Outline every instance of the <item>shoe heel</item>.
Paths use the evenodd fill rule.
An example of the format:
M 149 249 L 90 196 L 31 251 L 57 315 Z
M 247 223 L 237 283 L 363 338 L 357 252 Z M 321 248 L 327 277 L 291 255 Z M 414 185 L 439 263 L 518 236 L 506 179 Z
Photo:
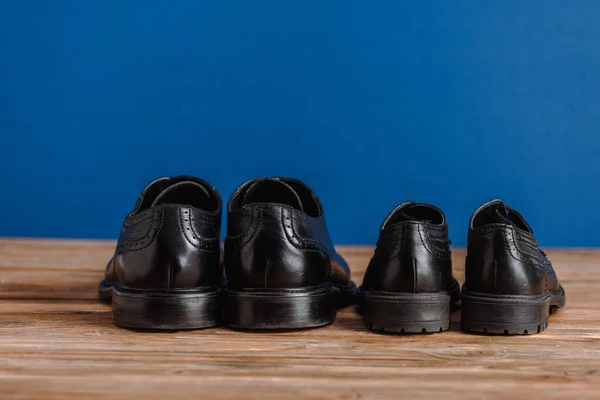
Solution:
M 153 292 L 124 289 L 115 285 L 112 295 L 113 321 L 117 325 L 125 328 L 151 330 L 176 330 L 205 328 L 218 325 L 222 314 L 219 296 L 219 291 L 215 288 L 198 289 L 194 290 L 177 292 Z
M 525 334 L 533 334 L 541 332 L 547 328 L 550 311 L 549 295 L 535 296 L 520 296 L 475 294 L 463 293 L 462 298 L 461 325 L 462 330 L 473 333 L 514 335 Z
M 362 309 L 366 326 L 370 330 L 383 333 L 428 333 L 441 332 L 449 329 L 450 323 L 450 316 L 451 296 L 445 293 L 401 294 L 371 291 L 366 291 L 361 294 L 362 300 Z
M 261 289 L 227 290 L 224 294 L 224 315 L 225 325 L 231 328 L 247 330 L 298 329 L 315 327 L 326 325 L 334 321 L 336 313 L 336 308 L 338 289 L 330 285 L 323 285 L 309 288 L 295 289 Z

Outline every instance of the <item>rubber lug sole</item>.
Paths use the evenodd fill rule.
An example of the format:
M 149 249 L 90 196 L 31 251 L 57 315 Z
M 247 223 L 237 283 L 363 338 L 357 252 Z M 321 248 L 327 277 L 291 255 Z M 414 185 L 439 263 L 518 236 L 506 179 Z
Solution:
M 393 293 L 367 290 L 361 292 L 361 310 L 363 314 L 365 323 L 368 329 L 381 333 L 434 333 L 448 330 L 450 325 L 451 295 L 447 293 Z
M 463 291 L 462 302 L 461 329 L 466 332 L 483 334 L 518 335 L 529 335 L 543 332 L 548 326 L 549 316 L 565 305 L 566 299 L 564 291 L 561 286 L 559 292 L 555 293 L 549 292 L 535 296 L 495 295 Z

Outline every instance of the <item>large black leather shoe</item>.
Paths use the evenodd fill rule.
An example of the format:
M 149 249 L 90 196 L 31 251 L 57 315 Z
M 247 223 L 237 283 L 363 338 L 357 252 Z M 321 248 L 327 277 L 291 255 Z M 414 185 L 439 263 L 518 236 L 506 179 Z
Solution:
M 460 286 L 452 276 L 451 255 L 449 247 L 448 228 L 444 214 L 440 209 L 428 204 L 405 202 L 394 209 L 382 223 L 376 249 L 368 267 L 360 291 L 360 307 L 367 327 L 373 331 L 399 333 L 417 333 L 440 332 L 449 329 L 451 307 L 460 300 Z
M 108 263 L 104 280 L 100 283 L 99 294 L 102 299 L 112 299 L 113 319 L 118 326 L 141 329 L 186 329 L 210 327 L 219 323 L 221 313 L 219 284 L 224 274 L 220 262 L 220 233 L 222 202 L 218 192 L 206 182 L 196 178 L 182 176 L 173 178 L 162 178 L 153 182 L 142 191 L 134 210 L 125 218 L 114 255 Z
M 225 292 L 224 312 L 226 326 L 239 329 L 290 329 L 314 327 L 329 324 L 334 320 L 337 307 L 347 305 L 352 302 L 356 286 L 350 279 L 350 270 L 344 259 L 336 253 L 328 232 L 321 204 L 315 194 L 301 181 L 289 178 L 276 177 L 256 179 L 246 182 L 234 192 L 228 204 L 227 233 L 225 244 L 224 263 L 229 286 Z
M 478 333 L 511 334 L 536 334 L 547 328 L 549 315 L 565 305 L 566 297 L 550 262 L 543 251 L 539 248 L 531 228 L 522 216 L 499 200 L 493 200 L 479 207 L 471 217 L 468 238 L 468 252 L 466 262 L 466 278 L 462 292 L 462 313 L 461 322 L 463 330 Z

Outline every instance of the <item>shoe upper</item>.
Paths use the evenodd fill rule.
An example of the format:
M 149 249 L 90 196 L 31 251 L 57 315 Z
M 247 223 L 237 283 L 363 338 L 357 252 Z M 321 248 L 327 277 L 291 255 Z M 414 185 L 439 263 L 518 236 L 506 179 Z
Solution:
M 273 177 L 253 179 L 245 183 L 234 192 L 228 204 L 227 235 L 225 242 L 224 261 L 229 287 L 233 289 L 250 288 L 297 288 L 323 284 L 328 282 L 341 287 L 351 285 L 349 268 L 346 262 L 335 250 L 329 235 L 321 203 L 312 190 L 302 182 L 293 178 Z
M 148 185 L 141 194 L 133 211 L 126 217 L 121 230 L 115 253 L 107 265 L 105 276 L 106 285 L 111 286 L 118 283 L 122 287 L 138 289 L 186 289 L 204 286 L 217 286 L 222 276 L 220 241 L 220 231 L 222 207 L 221 199 L 216 189 L 203 180 L 186 176 L 169 178 L 161 178 Z
M 401 293 L 422 293 L 448 291 L 457 291 L 458 285 L 452 275 L 451 254 L 449 247 L 448 228 L 445 216 L 439 208 L 424 203 L 405 202 L 397 207 L 386 217 L 381 226 L 379 236 L 374 254 L 367 269 L 361 290 L 370 290 Z
M 554 292 L 559 291 L 559 284 L 552 266 L 546 255 L 539 247 L 532 230 L 521 214 L 509 207 L 499 200 L 492 200 L 478 208 L 471 217 L 468 236 L 468 244 L 466 264 L 466 280 L 463 289 L 467 291 L 493 294 L 530 295 L 540 294 L 548 290 Z

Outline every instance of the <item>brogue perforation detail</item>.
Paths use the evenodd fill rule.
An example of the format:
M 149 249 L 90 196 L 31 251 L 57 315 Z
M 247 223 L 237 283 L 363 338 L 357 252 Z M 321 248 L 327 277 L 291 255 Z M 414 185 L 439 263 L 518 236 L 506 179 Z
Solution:
M 329 258 L 331 255 L 324 244 L 316 240 L 307 238 L 303 238 L 298 235 L 295 228 L 292 215 L 286 217 L 285 212 L 285 208 L 281 208 L 281 220 L 282 226 L 288 240 L 293 246 L 302 251 L 323 251 Z
M 430 236 L 429 229 L 427 224 L 418 224 L 418 229 L 420 238 L 425 248 L 429 251 L 431 255 L 439 259 L 445 260 L 449 259 L 450 255 L 448 250 L 443 249 L 434 244 Z M 423 238 L 423 230 L 425 236 Z
M 211 252 L 215 250 L 218 239 L 216 238 L 208 238 L 201 236 L 195 231 L 192 223 L 191 222 L 191 215 L 189 209 L 183 209 L 179 208 L 177 215 L 180 228 L 183 235 L 190 245 L 201 251 L 207 252 Z
M 143 249 L 149 246 L 155 239 L 163 225 L 164 212 L 161 210 L 156 210 L 152 212 L 152 221 L 148 231 L 145 236 L 141 237 L 133 238 L 128 238 L 123 241 L 122 247 L 127 250 L 131 251 L 135 251 Z
M 140 213 L 130 217 L 126 218 L 126 219 L 123 224 L 123 227 L 129 227 L 140 222 L 149 218 L 153 217 L 154 211 L 152 210 L 147 210 Z

